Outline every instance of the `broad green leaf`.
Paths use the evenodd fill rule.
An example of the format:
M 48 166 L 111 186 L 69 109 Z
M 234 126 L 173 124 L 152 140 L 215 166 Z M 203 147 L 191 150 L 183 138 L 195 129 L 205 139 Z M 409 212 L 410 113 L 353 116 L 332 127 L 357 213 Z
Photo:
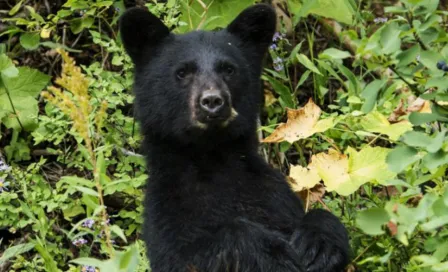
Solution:
M 20 67 L 18 70 L 18 76 L 12 77 L 2 75 L 3 85 L 0 85 L 0 117 L 8 128 L 19 129 L 23 128 L 28 131 L 33 130 L 36 126 L 36 119 L 38 112 L 38 102 L 35 98 L 39 93 L 47 84 L 49 81 L 50 77 L 42 73 L 37 70 L 26 67 Z
M 425 231 L 430 231 L 440 227 L 444 226 L 448 224 L 448 215 L 444 215 L 446 216 L 437 217 L 421 225 L 422 229 Z
M 396 141 L 404 133 L 412 129 L 412 125 L 408 122 L 403 122 L 392 124 L 388 121 L 386 117 L 379 112 L 375 111 L 366 115 L 361 118 L 361 124 L 364 129 L 370 132 L 374 132 L 383 134 L 388 135 L 391 140 Z
M 390 218 L 387 212 L 382 208 L 372 208 L 370 209 L 359 212 L 357 216 L 356 223 L 361 230 L 370 235 L 380 235 L 384 233 L 382 226 L 388 222 Z
M 1 94 L 5 90 L 0 87 L 0 114 L 1 120 L 7 128 L 21 130 L 22 126 L 27 131 L 31 131 L 36 128 L 37 124 L 38 106 L 38 102 L 35 98 L 31 97 L 24 97 L 14 98 L 13 102 L 14 104 L 14 110 L 6 94 L 7 93 Z
M 320 54 L 319 53 L 319 58 L 322 59 L 343 59 L 348 58 L 352 56 L 348 51 L 342 51 L 338 49 L 334 48 L 328 48 Z
M 137 270 L 138 262 L 139 264 L 140 255 L 136 246 L 137 245 L 133 245 L 121 256 L 120 261 L 119 268 L 125 271 L 135 271 Z
M 422 50 L 420 53 L 420 63 L 421 63 L 429 69 L 436 72 L 440 72 L 437 67 L 436 65 L 438 61 L 439 61 L 444 58 L 438 53 L 434 51 L 430 50 Z
M 0 54 L 0 73 L 1 77 L 0 80 L 2 78 L 11 77 L 9 78 L 15 77 L 19 74 L 19 70 L 16 68 L 11 59 L 8 58 L 7 55 L 3 54 Z
M 401 43 L 400 35 L 401 31 L 397 22 L 392 22 L 388 24 L 387 24 L 383 30 L 382 29 L 381 35 L 380 42 L 382 46 L 382 52 L 385 54 L 391 54 L 396 52 L 400 49 Z
M 20 97 L 36 97 L 40 92 L 48 83 L 51 77 L 35 69 L 27 67 L 19 67 L 19 78 L 7 78 L 4 82 L 5 87 L 7 88 L 13 99 Z M 0 100 L 3 99 L 0 91 Z
M 410 48 L 398 54 L 396 58 L 399 61 L 397 65 L 398 67 L 402 67 L 406 66 L 416 60 L 416 58 L 420 51 L 420 47 L 417 45 L 415 45 Z
M 387 157 L 387 162 L 389 166 L 389 169 L 397 173 L 399 173 L 406 169 L 409 165 L 415 162 L 420 159 L 420 156 L 418 155 L 418 151 L 414 148 L 406 146 L 399 146 L 401 147 L 397 147 L 391 151 Z
M 39 45 L 40 39 L 40 35 L 39 33 L 35 33 L 25 32 L 27 33 L 23 33 L 20 37 L 20 43 L 22 46 L 23 47 L 28 50 L 32 50 L 36 49 Z
M 361 92 L 361 96 L 365 99 L 365 103 L 363 104 L 361 109 L 364 113 L 368 113 L 372 111 L 374 107 L 377 100 L 378 94 L 379 92 L 386 82 L 385 80 L 374 80 L 366 86 L 364 90 Z
M 305 0 L 300 10 L 299 16 L 304 17 L 309 14 L 313 14 L 325 17 L 334 19 L 340 22 L 348 24 L 352 24 L 353 20 L 354 11 L 351 7 L 349 2 L 346 0 Z
M 302 54 L 298 54 L 297 57 L 297 58 L 299 62 L 300 63 L 313 72 L 317 74 L 322 75 L 319 70 L 306 55 Z
M 442 146 L 445 139 L 445 132 L 436 133 L 438 134 L 434 137 L 431 137 L 428 135 L 422 132 L 412 131 L 410 131 L 403 135 L 403 140 L 407 145 L 415 147 L 420 147 L 424 148 L 429 152 L 433 153 L 438 151 Z
M 436 121 L 448 121 L 448 117 L 439 116 L 439 115 L 432 113 L 426 113 L 412 112 L 409 116 L 409 120 L 412 124 L 416 125 L 420 125 L 426 123 L 430 123 Z
M 212 30 L 218 28 L 223 28 L 233 21 L 240 12 L 246 8 L 254 4 L 255 0 L 204 0 L 200 1 L 193 1 L 189 2 L 185 1 L 180 1 L 181 6 L 180 10 L 182 15 L 179 19 L 187 25 L 180 26 L 177 30 L 178 32 L 183 33 L 190 30 L 194 30 L 198 28 L 205 30 Z M 200 4 L 202 3 L 206 5 L 206 9 Z M 213 20 L 208 20 L 211 18 L 216 18 Z
M 0 258 L 0 265 L 2 265 L 10 259 L 18 256 L 31 250 L 35 247 L 35 243 L 31 242 L 29 243 L 21 244 L 9 247 L 3 252 L 1 257 Z
M 441 150 L 437 151 L 439 152 L 433 153 L 429 153 L 424 156 L 422 162 L 423 160 L 423 163 L 427 168 L 431 170 L 436 169 L 442 165 L 447 164 L 448 164 L 448 152 L 445 152 Z

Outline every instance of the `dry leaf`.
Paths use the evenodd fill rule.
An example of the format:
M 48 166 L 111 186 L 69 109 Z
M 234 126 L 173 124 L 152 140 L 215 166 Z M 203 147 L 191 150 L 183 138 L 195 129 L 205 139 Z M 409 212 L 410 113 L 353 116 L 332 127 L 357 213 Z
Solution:
M 263 142 L 268 143 L 275 143 L 285 141 L 292 143 L 300 139 L 306 138 L 318 132 L 322 132 L 334 126 L 334 119 L 330 118 L 319 120 L 321 113 L 321 109 L 310 99 L 306 105 L 302 108 L 297 110 L 287 109 L 287 115 L 288 119 L 286 124 L 280 124 L 271 135 L 264 139 Z
M 290 169 L 289 177 L 292 178 L 292 182 L 290 182 L 291 188 L 292 186 L 293 191 L 298 192 L 299 192 L 305 189 L 309 189 L 313 188 L 316 184 L 318 184 L 321 179 L 318 174 L 316 169 L 314 168 L 306 168 L 299 165 L 297 166 L 292 166 Z
M 277 101 L 277 100 L 271 91 L 270 91 L 266 89 L 264 91 L 265 103 L 265 107 L 268 107 Z
M 400 99 L 400 101 L 396 108 L 395 108 L 391 114 L 388 118 L 388 121 L 392 123 L 395 123 L 401 121 L 398 119 L 402 116 L 406 115 L 407 113 L 406 108 L 405 110 L 403 99 Z
M 394 236 L 397 234 L 398 229 L 397 224 L 391 221 L 390 220 L 387 224 L 387 226 L 389 230 L 391 235 Z
M 319 201 L 320 202 L 326 191 L 324 185 L 319 183 L 317 185 L 310 189 L 306 189 L 302 191 L 296 193 L 302 200 L 306 207 L 308 207 L 315 203 Z

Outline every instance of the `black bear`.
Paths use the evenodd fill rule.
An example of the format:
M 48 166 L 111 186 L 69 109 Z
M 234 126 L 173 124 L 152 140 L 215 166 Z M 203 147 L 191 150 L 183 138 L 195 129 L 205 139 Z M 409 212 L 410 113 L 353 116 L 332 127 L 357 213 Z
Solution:
M 346 229 L 335 216 L 325 210 L 314 210 L 306 214 L 300 201 L 292 191 L 280 172 L 270 167 L 258 154 L 257 121 L 262 101 L 261 75 L 263 58 L 272 39 L 276 26 L 276 13 L 270 6 L 259 4 L 246 9 L 224 29 L 215 32 L 195 31 L 181 35 L 173 34 L 156 16 L 142 9 L 133 8 L 125 12 L 120 21 L 120 30 L 123 44 L 135 65 L 135 110 L 144 138 L 144 147 L 150 175 L 146 190 L 143 234 L 153 272 L 184 271 L 210 272 L 257 271 L 276 272 L 291 271 L 341 272 L 348 263 L 349 245 Z

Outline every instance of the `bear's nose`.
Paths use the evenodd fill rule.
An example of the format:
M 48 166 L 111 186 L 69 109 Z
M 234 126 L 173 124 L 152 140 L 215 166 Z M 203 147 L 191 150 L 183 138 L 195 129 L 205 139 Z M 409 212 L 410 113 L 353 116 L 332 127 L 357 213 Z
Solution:
M 204 111 L 208 114 L 212 114 L 212 115 L 217 113 L 223 108 L 224 104 L 224 99 L 220 94 L 207 91 L 201 95 L 201 96 L 199 101 L 201 109 Z

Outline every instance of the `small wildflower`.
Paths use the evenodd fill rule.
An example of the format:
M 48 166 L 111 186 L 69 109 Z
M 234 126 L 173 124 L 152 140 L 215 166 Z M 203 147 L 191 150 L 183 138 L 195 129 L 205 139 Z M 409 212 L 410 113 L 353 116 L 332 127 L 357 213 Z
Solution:
M 83 266 L 82 267 L 82 272 L 96 272 L 96 271 L 95 267 L 86 265 L 85 265 Z
M 78 246 L 78 247 L 87 243 L 87 242 L 88 241 L 83 238 L 79 238 L 77 239 L 72 242 L 74 244 L 72 245 Z
M 388 18 L 382 17 L 378 17 L 374 19 L 374 22 L 378 24 L 379 23 L 386 23 L 388 20 Z
M 3 180 L 5 179 L 1 178 L 0 179 L 0 193 L 2 193 L 4 191 L 8 191 L 7 187 L 8 185 L 8 183 Z
M 10 169 L 10 166 L 8 165 L 0 158 L 0 171 L 6 171 Z
M 271 39 L 275 42 L 282 39 L 283 37 L 279 32 L 275 32 L 274 36 L 273 34 L 273 39 Z
M 90 229 L 92 228 L 95 222 L 93 219 L 88 219 L 84 221 L 82 225 L 82 226 L 86 227 Z
M 272 50 L 275 50 L 279 47 L 274 43 L 270 45 L 272 46 L 268 47 Z
M 284 68 L 283 64 L 283 60 L 279 57 L 278 57 L 273 60 L 274 68 L 277 71 L 282 71 Z

